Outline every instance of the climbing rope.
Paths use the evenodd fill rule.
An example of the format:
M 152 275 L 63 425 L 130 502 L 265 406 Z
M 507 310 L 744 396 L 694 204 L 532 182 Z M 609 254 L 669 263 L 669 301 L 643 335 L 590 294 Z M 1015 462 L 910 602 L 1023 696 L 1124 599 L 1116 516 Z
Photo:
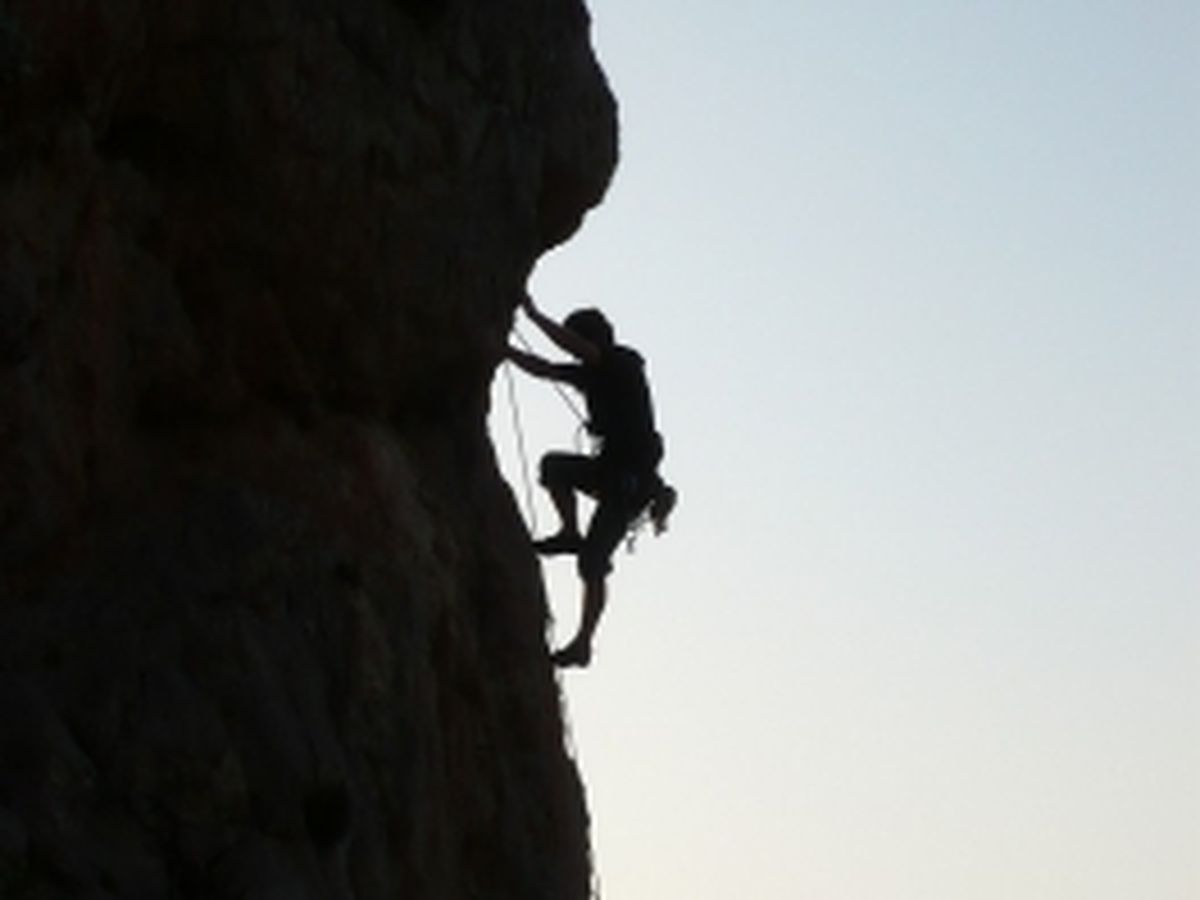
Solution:
M 527 454 L 512 368 L 513 364 L 509 361 L 504 367 L 516 444 L 521 466 L 527 515 L 533 534 L 538 532 L 529 462 Z M 551 380 L 551 385 L 578 422 L 573 439 L 576 452 L 583 452 L 582 437 L 586 432 L 586 417 L 562 386 Z M 515 326 L 512 333 L 527 352 L 534 352 L 530 343 Z
M 586 417 L 567 393 L 563 387 L 558 382 L 550 381 L 552 386 L 582 427 L 586 426 Z M 520 330 L 514 327 L 513 333 L 524 349 L 528 352 L 533 353 L 533 348 L 526 338 L 521 334 Z
M 504 366 L 516 444 L 521 467 L 525 497 L 527 516 L 530 526 L 531 533 L 538 534 L 536 511 L 533 498 L 532 482 L 530 477 L 528 456 L 525 445 L 524 435 L 516 393 L 515 382 L 512 371 L 513 366 L 512 362 L 506 362 Z

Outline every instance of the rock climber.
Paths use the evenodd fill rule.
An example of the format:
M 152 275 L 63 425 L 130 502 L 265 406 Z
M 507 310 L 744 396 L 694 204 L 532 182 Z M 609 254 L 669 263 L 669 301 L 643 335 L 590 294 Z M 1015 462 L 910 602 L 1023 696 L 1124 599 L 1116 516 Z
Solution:
M 606 603 L 606 578 L 612 568 L 611 554 L 643 512 L 648 512 L 657 533 L 663 533 L 676 500 L 676 491 L 662 480 L 657 470 L 663 454 L 663 442 L 655 427 L 651 397 L 644 371 L 644 361 L 636 351 L 615 342 L 611 324 L 597 308 L 578 309 L 560 323 L 544 314 L 526 293 L 519 304 L 531 321 L 576 362 L 556 363 L 510 346 L 507 356 L 527 374 L 569 384 L 584 395 L 589 417 L 585 427 L 600 443 L 596 456 L 551 451 L 541 459 L 540 480 L 550 495 L 561 522 L 559 532 L 534 543 L 541 555 L 574 554 L 583 584 L 582 609 L 579 627 L 573 639 L 551 656 L 556 666 L 587 666 L 591 659 L 593 637 Z M 597 504 L 585 532 L 579 530 L 576 491 L 592 497 Z

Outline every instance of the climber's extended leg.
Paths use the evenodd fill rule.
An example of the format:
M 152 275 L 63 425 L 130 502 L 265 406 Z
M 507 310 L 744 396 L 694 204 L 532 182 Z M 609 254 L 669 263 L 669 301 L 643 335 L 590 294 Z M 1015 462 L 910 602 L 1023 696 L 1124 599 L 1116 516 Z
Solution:
M 557 667 L 585 667 L 590 663 L 592 650 L 592 640 L 606 603 L 606 582 L 604 578 L 596 578 L 584 582 L 581 620 L 579 629 L 575 637 L 564 647 L 552 655 L 551 659 Z
M 593 515 L 578 555 L 578 570 L 583 583 L 582 607 L 578 631 L 569 643 L 551 656 L 557 666 L 587 666 L 591 658 L 593 637 L 605 608 L 607 596 L 606 579 L 612 568 L 611 556 L 625 534 L 631 517 L 622 503 L 601 500 Z

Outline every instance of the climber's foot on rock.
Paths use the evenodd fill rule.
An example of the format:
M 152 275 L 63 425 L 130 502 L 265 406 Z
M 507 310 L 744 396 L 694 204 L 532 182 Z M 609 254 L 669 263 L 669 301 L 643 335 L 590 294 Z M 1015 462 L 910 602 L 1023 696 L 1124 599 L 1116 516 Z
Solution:
M 559 533 L 534 542 L 534 549 L 542 555 L 577 554 L 582 547 L 582 537 L 576 533 L 564 532 Z
M 572 667 L 587 667 L 591 659 L 591 649 L 589 645 L 577 642 L 573 642 L 565 647 L 551 654 L 551 660 L 554 665 L 561 668 Z

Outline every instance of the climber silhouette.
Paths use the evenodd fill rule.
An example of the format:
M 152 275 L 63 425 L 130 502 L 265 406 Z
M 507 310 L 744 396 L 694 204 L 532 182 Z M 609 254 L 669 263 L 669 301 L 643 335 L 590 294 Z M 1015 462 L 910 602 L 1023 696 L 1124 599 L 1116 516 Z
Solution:
M 526 293 L 520 305 L 530 319 L 552 342 L 579 362 L 557 364 L 510 346 L 507 357 L 527 373 L 571 385 L 585 396 L 589 418 L 586 428 L 600 443 L 596 456 L 553 451 L 541 458 L 540 481 L 550 494 L 562 525 L 556 534 L 535 542 L 535 548 L 544 555 L 575 554 L 583 588 L 580 626 L 574 638 L 551 656 L 557 666 L 587 666 L 591 658 L 593 637 L 606 603 L 606 578 L 612 568 L 611 554 L 643 512 L 648 512 L 657 533 L 664 532 L 677 494 L 656 472 L 663 454 L 663 442 L 655 427 L 651 397 L 640 354 L 615 342 L 611 325 L 600 311 L 590 308 L 573 311 L 561 324 L 541 312 Z M 576 491 L 596 499 L 596 506 L 585 533 L 579 529 Z

